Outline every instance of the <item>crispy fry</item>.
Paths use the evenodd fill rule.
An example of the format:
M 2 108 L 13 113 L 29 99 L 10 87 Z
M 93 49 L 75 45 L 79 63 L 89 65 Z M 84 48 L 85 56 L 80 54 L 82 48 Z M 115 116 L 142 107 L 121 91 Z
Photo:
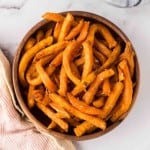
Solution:
M 104 80 L 102 87 L 102 95 L 109 96 L 111 91 L 111 87 L 109 78 L 108 78 Z
M 25 78 L 25 72 L 28 66 L 28 65 L 31 61 L 37 52 L 38 52 L 43 48 L 46 46 L 51 45 L 53 41 L 53 38 L 51 37 L 47 37 L 47 38 L 42 40 L 42 41 L 39 42 L 24 54 L 21 59 L 19 65 L 19 71 L 18 69 L 19 79 L 20 81 L 22 86 L 26 86 L 27 84 Z
M 108 97 L 102 110 L 103 110 L 103 114 L 99 117 L 104 118 L 106 118 L 110 113 L 114 107 L 119 98 L 119 97 L 121 94 L 124 87 L 124 86 L 122 82 L 116 82 L 111 92 L 109 97 Z
M 68 34 L 73 23 L 74 19 L 74 18 L 71 13 L 67 13 L 67 14 L 62 25 L 58 39 L 58 41 L 62 41 L 65 40 L 66 35 Z
M 119 55 L 121 51 L 121 47 L 119 43 L 113 50 L 113 51 L 110 56 L 105 62 L 97 71 L 97 72 L 101 72 L 103 70 L 107 68 L 115 62 Z
M 103 43 L 95 38 L 94 43 L 94 44 L 97 49 L 98 50 L 107 57 L 109 57 L 112 52 L 111 50 L 106 47 Z
M 26 52 L 27 50 L 34 46 L 36 42 L 35 38 L 31 37 L 30 37 L 26 43 L 24 47 L 24 51 Z
M 74 128 L 74 132 L 76 136 L 80 137 L 81 136 L 90 130 L 94 130 L 97 128 L 95 126 L 87 121 L 85 121 L 79 125 L 78 124 L 76 128 Z
M 81 31 L 78 37 L 77 36 L 77 41 L 79 41 L 80 42 L 85 40 L 87 36 L 89 28 L 90 22 L 86 21 L 85 20 Z
M 81 81 L 78 85 L 77 84 L 71 92 L 72 95 L 74 96 L 83 91 L 86 91 L 86 89 L 90 83 L 92 83 L 96 77 L 96 74 L 93 72 L 92 71 L 89 75 L 82 80 Z
M 37 43 L 38 42 L 42 40 L 44 37 L 44 31 L 43 30 L 39 30 L 38 32 L 37 30 L 36 39 Z
M 75 65 L 78 66 L 85 64 L 84 63 L 84 58 L 82 57 L 78 58 L 80 59 L 75 60 Z
M 114 71 L 111 69 L 107 69 L 109 70 L 106 70 L 98 74 L 95 80 L 93 81 L 88 90 L 84 95 L 83 98 L 84 101 L 88 104 L 92 103 L 94 97 L 99 87 L 105 79 L 106 79 L 114 75 Z
M 116 40 L 114 38 L 108 28 L 102 24 L 98 24 L 98 31 L 102 34 L 104 38 L 107 42 L 108 43 L 108 47 L 111 49 L 115 47 L 117 44 Z
M 92 45 L 89 45 L 91 44 L 87 41 L 83 42 L 83 48 L 84 62 L 82 74 L 82 79 L 84 79 L 92 70 L 94 62 L 93 53 Z
M 65 40 L 71 40 L 77 36 L 79 34 L 84 23 L 83 19 L 81 20 L 80 20 L 78 24 L 73 28 L 71 30 L 67 36 L 66 35 Z
M 60 81 L 58 93 L 62 96 L 66 96 L 68 85 L 67 87 L 68 82 L 67 84 L 68 80 L 65 70 L 63 66 L 61 66 L 60 77 L 59 75 Z
M 64 21 L 64 16 L 61 15 L 57 13 L 56 13 L 49 12 L 45 13 L 42 17 L 47 20 L 56 22 L 60 22 Z
M 36 103 L 36 106 L 46 115 L 52 120 L 56 123 L 63 129 L 67 132 L 68 130 L 68 124 L 63 120 L 57 117 L 56 113 L 55 113 L 49 108 L 40 103 Z
M 130 42 L 127 42 L 126 45 L 124 52 L 120 55 L 120 60 L 126 59 L 128 63 L 130 72 L 131 74 L 131 78 L 133 76 L 134 72 L 134 66 L 135 68 L 134 59 L 135 54 L 134 51 L 133 52 L 132 47 Z
M 102 64 L 106 61 L 106 57 L 101 53 L 98 51 L 94 49 L 93 54 L 94 52 L 95 57 L 98 59 L 101 64 Z
M 106 97 L 102 96 L 101 97 L 93 101 L 93 106 L 97 107 L 95 108 L 100 108 L 104 106 L 105 102 L 105 98 Z
M 79 118 L 87 121 L 99 128 L 101 128 L 103 131 L 106 127 L 106 125 L 105 121 L 102 120 L 102 119 L 94 117 L 90 115 L 85 114 L 79 111 L 69 104 L 65 99 L 58 95 L 53 93 L 52 93 L 49 95 L 51 99 L 55 102 L 59 104 L 60 102 L 61 104 L 61 106 L 73 115 Z
M 119 66 L 118 66 L 123 72 L 125 77 L 123 81 L 124 83 L 124 90 L 121 98 L 112 115 L 111 120 L 112 122 L 113 120 L 113 122 L 117 120 L 124 114 L 128 111 L 131 105 L 132 101 L 133 90 L 133 86 L 131 78 L 129 69 L 127 63 L 127 61 L 126 60 L 122 60 L 119 64 Z
M 59 40 L 58 39 L 60 32 L 60 31 L 62 27 L 62 23 L 64 22 L 57 22 L 54 28 L 54 32 L 53 35 L 55 40 Z
M 96 32 L 97 32 L 101 33 L 104 38 L 107 42 L 110 49 L 115 47 L 117 43 L 113 36 L 112 35 L 108 28 L 103 25 L 99 23 L 100 24 L 92 24 L 90 27 L 88 35 L 86 40 L 88 40 L 91 44 L 92 46 L 94 43 L 95 36 L 94 36 Z
M 80 79 L 81 78 L 78 68 L 74 62 L 71 62 L 70 67 L 71 65 L 72 72 L 76 77 Z
M 59 42 L 51 45 L 52 46 L 47 47 L 39 52 L 40 53 L 37 53 L 34 59 L 36 61 L 42 58 L 43 57 L 50 55 L 56 56 L 54 55 L 56 55 L 63 50 L 64 50 L 68 43 L 68 41 L 61 41 L 63 42 Z
M 36 68 L 38 73 L 39 73 L 41 79 L 46 88 L 52 92 L 55 92 L 57 88 L 56 87 L 56 86 L 52 80 L 50 78 L 44 69 L 41 64 L 41 61 L 38 61 L 36 64 Z
M 70 118 L 70 114 L 63 109 L 63 107 L 62 107 L 56 103 L 54 102 L 50 102 L 49 105 L 60 114 L 59 117 L 60 115 L 63 116 L 65 118 Z
M 80 79 L 77 78 L 73 73 L 71 69 L 70 64 L 72 60 L 73 57 L 72 57 L 76 52 L 77 51 L 79 50 L 80 43 L 73 41 L 72 42 L 68 44 L 68 45 L 65 49 L 63 53 L 63 65 L 66 73 L 68 77 L 73 83 L 77 85 L 78 84 L 80 83 Z
M 69 100 L 72 105 L 73 106 L 81 112 L 86 113 L 84 114 L 95 115 L 101 115 L 102 111 L 101 110 L 96 108 L 92 106 L 90 106 L 83 101 L 76 98 L 72 95 L 69 93 L 68 92 L 67 96 Z

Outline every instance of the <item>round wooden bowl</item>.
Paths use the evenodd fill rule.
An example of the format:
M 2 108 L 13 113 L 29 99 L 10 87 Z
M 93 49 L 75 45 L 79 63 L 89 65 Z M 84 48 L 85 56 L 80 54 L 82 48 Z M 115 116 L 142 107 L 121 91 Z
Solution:
M 74 135 L 71 135 L 58 132 L 52 130 L 48 130 L 46 126 L 47 124 L 47 120 L 41 115 L 39 111 L 35 109 L 35 110 L 30 111 L 26 103 L 22 94 L 22 89 L 19 82 L 18 75 L 18 65 L 22 54 L 23 48 L 26 42 L 29 38 L 31 36 L 39 29 L 44 28 L 51 23 L 45 20 L 42 20 L 30 29 L 25 36 L 21 42 L 18 48 L 15 56 L 13 62 L 12 76 L 13 80 L 13 85 L 16 96 L 19 104 L 21 108 L 30 121 L 34 124 L 37 129 L 38 130 L 47 134 L 57 136 L 55 137 L 65 138 L 76 141 L 79 140 L 85 140 L 95 138 L 103 135 L 109 132 L 120 124 L 126 117 L 130 110 L 131 110 L 134 103 L 135 102 L 139 87 L 140 74 L 138 60 L 136 54 L 135 57 L 135 66 L 134 81 L 136 84 L 134 88 L 133 99 L 132 106 L 131 106 L 129 111 L 125 114 L 124 119 L 121 120 L 109 125 L 108 126 L 105 131 L 99 130 L 98 130 L 93 133 L 81 136 L 82 137 L 78 137 Z M 91 21 L 98 22 L 102 23 L 110 29 L 112 33 L 113 33 L 119 37 L 125 43 L 129 41 L 130 41 L 126 35 L 114 24 L 108 20 L 101 16 L 87 12 L 75 11 L 71 11 L 71 13 L 75 16 L 83 17 L 84 18 Z M 68 12 L 64 12 L 60 14 L 65 14 Z M 134 52 L 134 48 L 132 46 L 133 50 Z

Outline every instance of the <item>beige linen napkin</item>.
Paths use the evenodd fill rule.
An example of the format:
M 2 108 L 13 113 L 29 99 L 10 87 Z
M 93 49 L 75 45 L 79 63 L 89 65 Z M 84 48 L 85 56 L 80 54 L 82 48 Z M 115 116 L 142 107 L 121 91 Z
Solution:
M 8 61 L 0 49 L 0 150 L 11 150 L 9 149 L 18 150 L 69 150 L 75 150 L 75 148 L 71 141 L 67 140 L 58 139 L 52 136 L 47 136 L 40 133 L 36 130 L 32 123 L 29 122 L 24 120 L 21 116 L 16 109 L 16 108 L 19 110 L 15 102 L 14 94 L 12 89 L 11 74 L 11 70 L 10 65 Z

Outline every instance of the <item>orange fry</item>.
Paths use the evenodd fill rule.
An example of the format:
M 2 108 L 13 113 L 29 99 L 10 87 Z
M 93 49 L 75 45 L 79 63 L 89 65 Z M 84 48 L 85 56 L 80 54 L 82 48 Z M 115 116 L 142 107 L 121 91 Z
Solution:
M 113 113 L 112 116 L 111 120 L 113 121 L 113 122 L 117 120 L 124 114 L 128 111 L 131 105 L 132 101 L 133 90 L 133 86 L 131 78 L 129 69 L 127 63 L 127 61 L 126 60 L 122 60 L 119 64 L 119 66 L 118 66 L 123 72 L 125 77 L 123 81 L 124 83 L 124 90 L 121 98 L 120 101 L 116 107 L 116 108 Z
M 38 73 L 39 73 L 41 79 L 46 88 L 52 92 L 55 92 L 56 90 L 56 86 L 52 80 L 50 78 L 44 69 L 41 64 L 41 61 L 38 61 L 36 64 L 36 68 Z
M 39 52 L 40 53 L 37 53 L 34 59 L 36 61 L 42 58 L 43 57 L 51 55 L 55 56 L 57 54 L 61 51 L 64 50 L 68 43 L 68 41 L 61 41 L 63 42 L 59 42 L 51 45 L 52 46 L 47 47 Z
M 105 96 L 104 98 L 103 96 L 93 101 L 93 106 L 97 107 L 95 108 L 100 108 L 104 106 L 105 102 Z
M 96 108 L 92 106 L 90 106 L 83 101 L 78 99 L 69 93 L 67 95 L 69 100 L 72 105 L 73 106 L 80 111 L 86 114 L 93 115 L 101 115 L 102 111 L 101 110 Z
M 102 87 L 102 95 L 107 96 L 109 96 L 111 91 L 111 89 L 110 80 L 108 78 L 104 80 Z
M 77 36 L 80 32 L 84 22 L 83 20 L 84 19 L 80 20 L 78 24 L 73 28 L 71 30 L 67 36 L 66 35 L 65 40 L 71 40 Z
M 79 137 L 88 132 L 88 131 L 92 129 L 93 130 L 97 129 L 96 128 L 95 126 L 87 121 L 84 121 L 84 122 L 76 126 L 78 127 L 74 128 L 74 131 L 75 135 Z
M 89 75 L 82 80 L 81 81 L 78 85 L 77 84 L 71 92 L 72 95 L 74 96 L 83 91 L 86 91 L 86 89 L 90 83 L 92 83 L 96 77 L 96 74 L 93 72 L 92 71 Z
M 119 43 L 113 50 L 109 57 L 108 58 L 104 63 L 98 70 L 98 72 L 100 72 L 105 69 L 107 68 L 114 63 L 117 59 L 121 51 L 121 47 Z
M 61 66 L 60 77 L 59 75 L 60 81 L 58 93 L 62 96 L 66 96 L 67 88 L 69 87 L 67 86 L 68 82 L 67 84 L 68 80 L 65 70 L 63 66 Z
M 42 17 L 47 20 L 56 22 L 60 22 L 64 21 L 64 16 L 61 16 L 63 15 L 56 13 L 48 12 L 46 13 L 45 13 Z
M 83 79 L 92 71 L 94 62 L 93 52 L 92 45 L 89 45 L 91 44 L 87 41 L 83 42 L 83 48 L 84 62 L 82 74 L 82 79 Z
M 68 34 L 73 23 L 74 19 L 74 18 L 71 13 L 67 13 L 67 14 L 63 22 L 60 32 L 58 39 L 58 41 L 62 41 L 65 40 L 66 35 Z
M 26 51 L 35 45 L 36 41 L 35 38 L 31 37 L 30 37 L 26 43 L 24 47 L 25 52 Z
M 77 41 L 79 41 L 80 42 L 85 40 L 87 36 L 90 24 L 90 22 L 86 21 L 85 20 L 81 31 L 78 37 L 77 36 Z
M 65 49 L 63 53 L 63 65 L 66 73 L 68 77 L 73 83 L 77 85 L 78 84 L 80 83 L 80 79 L 77 78 L 73 73 L 71 69 L 71 66 L 70 65 L 73 58 L 73 56 L 79 49 L 80 43 L 76 42 L 77 41 L 72 41 L 72 43 L 71 41 Z
M 83 96 L 83 100 L 88 104 L 90 104 L 92 102 L 95 95 L 99 87 L 105 79 L 106 79 L 114 75 L 114 71 L 111 69 L 107 69 L 109 70 L 106 70 L 98 74 L 95 80 L 93 81 L 88 90 Z
M 37 107 L 46 115 L 52 120 L 56 123 L 63 129 L 67 132 L 68 130 L 68 124 L 63 120 L 57 117 L 56 113 L 55 113 L 49 108 L 40 103 L 36 103 Z
M 112 51 L 106 47 L 103 43 L 95 38 L 94 43 L 94 44 L 98 51 L 99 51 L 107 57 L 109 57 Z
M 44 37 L 44 31 L 42 30 L 38 30 L 36 34 L 36 40 L 37 42 L 41 41 Z
M 106 122 L 99 118 L 95 117 L 94 117 L 90 115 L 85 114 L 76 109 L 72 106 L 62 97 L 56 94 L 52 93 L 48 95 L 50 96 L 50 98 L 55 102 L 59 104 L 60 102 L 61 104 L 61 106 L 73 115 L 79 118 L 87 121 L 99 128 L 101 128 L 103 131 L 106 127 Z
M 29 64 L 37 52 L 38 52 L 43 48 L 46 46 L 51 45 L 53 41 L 53 38 L 51 37 L 46 37 L 48 38 L 44 39 L 36 44 L 22 56 L 21 61 L 20 59 L 18 74 L 19 72 L 19 79 L 21 83 L 22 86 L 26 86 L 27 84 L 25 78 L 25 72 Z

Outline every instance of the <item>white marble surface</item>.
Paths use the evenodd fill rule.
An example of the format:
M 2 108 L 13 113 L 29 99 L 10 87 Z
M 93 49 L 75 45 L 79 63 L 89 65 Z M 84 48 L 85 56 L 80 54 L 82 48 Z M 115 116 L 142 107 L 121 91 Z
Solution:
M 86 0 L 25 0 L 0 0 L 0 46 L 5 52 L 8 57 L 12 59 L 15 54 L 18 45 L 27 31 L 36 23 L 41 20 L 41 15 L 45 12 L 49 11 L 58 12 L 70 10 L 76 10 L 87 11 L 95 13 L 105 17 L 113 22 L 123 30 L 127 35 L 133 43 L 136 50 L 137 55 L 139 59 L 141 75 L 140 87 L 138 97 L 133 109 L 129 115 L 123 123 L 108 134 L 98 138 L 92 140 L 77 142 L 75 144 L 78 150 L 99 150 L 97 149 L 106 150 L 150 150 L 150 121 L 149 117 L 150 113 L 150 102 L 149 98 L 150 80 L 149 81 L 150 74 L 150 70 L 149 66 L 150 62 L 150 3 L 142 6 L 128 9 L 118 8 L 109 5 L 99 0 L 94 0 L 90 1 Z

